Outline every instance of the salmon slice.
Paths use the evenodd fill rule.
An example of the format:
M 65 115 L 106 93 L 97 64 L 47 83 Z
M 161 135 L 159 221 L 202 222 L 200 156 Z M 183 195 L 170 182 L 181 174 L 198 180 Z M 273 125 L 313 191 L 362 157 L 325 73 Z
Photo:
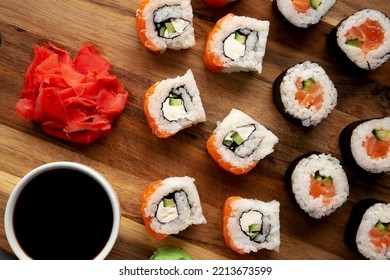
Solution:
M 310 0 L 293 0 L 292 3 L 295 10 L 300 13 L 306 13 L 309 8 L 311 7 L 310 2 Z
M 241 199 L 241 197 L 239 196 L 233 196 L 228 198 L 225 202 L 223 209 L 223 235 L 226 245 L 231 249 L 236 252 L 240 254 L 245 254 L 245 252 L 239 248 L 235 246 L 234 241 L 234 239 L 232 238 L 228 228 L 228 222 L 231 217 L 233 217 L 234 213 L 232 206 L 231 206 L 233 202 Z
M 154 52 L 158 52 L 159 50 L 158 46 L 157 46 L 152 42 L 148 39 L 146 26 L 146 19 L 145 21 L 146 14 L 144 17 L 144 12 L 145 8 L 149 5 L 150 0 L 145 0 L 143 1 L 142 1 L 136 13 L 136 24 L 137 28 L 138 36 L 141 42 L 145 47 Z
M 151 226 L 153 218 L 153 217 L 149 216 L 146 212 L 148 206 L 148 202 L 152 196 L 157 190 L 159 188 L 163 186 L 163 184 L 161 180 L 157 180 L 159 181 L 152 182 L 146 187 L 142 195 L 141 200 L 141 214 L 144 221 L 145 227 L 148 233 L 152 236 L 158 239 L 163 239 L 168 236 L 165 234 L 161 234 L 154 231 Z
M 351 28 L 346 34 L 346 40 L 353 40 L 357 38 L 361 42 L 362 46 L 362 51 L 364 55 L 373 50 L 376 49 L 383 44 L 384 38 L 384 33 L 383 29 L 380 24 L 376 21 L 369 19 L 367 19 L 364 23 L 359 26 Z
M 367 155 L 371 157 L 369 158 L 375 159 L 386 158 L 388 155 L 390 148 L 390 140 L 379 140 L 373 135 L 368 137 L 363 141 L 362 146 L 366 149 Z
M 322 201 L 324 206 L 325 206 L 329 205 L 336 193 L 335 187 L 333 181 L 329 181 L 321 179 L 317 179 L 313 176 L 311 176 L 311 183 L 309 192 L 311 196 L 315 199 L 321 197 L 322 195 Z
M 295 93 L 295 98 L 303 108 L 309 108 L 313 106 L 318 110 L 322 107 L 323 97 L 323 92 L 321 87 L 318 82 L 314 82 L 314 84 L 310 85 L 309 91 L 307 91 L 303 89 L 302 80 L 298 79 L 295 84 L 298 90 L 296 94 Z

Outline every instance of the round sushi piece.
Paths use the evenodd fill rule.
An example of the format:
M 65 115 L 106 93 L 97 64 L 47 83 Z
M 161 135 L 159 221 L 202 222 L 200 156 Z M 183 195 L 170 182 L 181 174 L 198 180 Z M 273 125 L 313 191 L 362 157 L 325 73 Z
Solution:
M 369 173 L 375 173 L 390 172 L 390 117 L 389 117 L 367 120 L 353 122 L 343 129 L 340 135 L 339 142 L 343 157 L 350 163 Z
M 299 63 L 280 74 L 273 84 L 273 97 L 275 105 L 284 118 L 291 122 L 305 127 L 316 126 L 328 116 L 337 104 L 338 93 L 333 83 L 322 67 L 316 63 L 308 61 Z
M 136 22 L 138 35 L 140 40 L 145 47 L 154 52 L 163 52 L 167 49 L 172 49 L 176 50 L 189 48 L 195 45 L 195 40 L 193 24 L 193 12 L 190 0 L 143 0 L 136 12 Z
M 192 260 L 192 258 L 187 251 L 186 252 L 183 248 L 173 247 L 162 247 L 157 250 L 150 258 L 150 260 Z
M 274 10 L 284 19 L 293 25 L 300 28 L 306 28 L 310 26 L 318 23 L 321 19 L 333 6 L 336 2 L 336 0 L 273 0 L 273 6 Z
M 143 107 L 147 122 L 155 135 L 160 138 L 167 138 L 186 128 L 201 122 L 206 121 L 206 117 L 198 88 L 191 70 L 187 70 L 186 75 L 160 81 L 151 86 L 146 92 L 144 98 Z
M 368 70 L 373 70 L 378 68 L 386 62 L 390 57 L 390 19 L 382 12 L 372 9 L 364 9 L 355 13 L 342 21 L 334 28 L 330 34 L 330 41 L 337 49 L 342 56 L 347 58 L 348 61 L 359 69 Z
M 280 228 L 279 213 L 280 203 L 275 200 L 268 202 L 264 202 L 259 200 L 242 198 L 238 196 L 233 196 L 226 199 L 223 209 L 223 234 L 226 245 L 236 252 L 242 254 L 253 252 L 264 249 L 279 251 L 280 241 Z
M 141 213 L 147 230 L 151 236 L 160 239 L 164 239 L 167 235 L 176 234 L 192 225 L 206 224 L 206 220 L 203 214 L 199 196 L 194 182 L 194 178 L 187 177 L 172 177 L 162 180 L 154 181 L 147 186 L 142 195 L 141 202 Z
M 220 122 L 207 142 L 207 149 L 212 158 L 216 161 L 221 168 L 235 175 L 239 175 L 247 173 L 255 167 L 259 161 L 274 151 L 274 145 L 278 142 L 278 138 L 274 134 L 252 118 L 241 111 L 233 108 L 230 113 Z
M 268 33 L 269 31 L 269 21 L 263 21 L 253 18 L 242 16 L 237 16 L 231 13 L 219 20 L 209 34 L 207 40 L 206 47 L 204 53 L 204 62 L 207 69 L 213 72 L 227 72 L 252 71 L 262 72 L 262 63 L 265 52 Z
M 347 244 L 368 259 L 383 260 L 390 260 L 390 203 L 386 203 L 375 199 L 366 199 L 358 202 L 353 208 L 350 219 L 348 222 L 344 237 Z
M 289 170 L 286 175 L 288 183 L 300 208 L 314 218 L 319 219 L 332 213 L 346 202 L 349 194 L 349 186 L 347 177 L 338 159 L 331 155 L 313 152 L 302 156 L 291 163 Z

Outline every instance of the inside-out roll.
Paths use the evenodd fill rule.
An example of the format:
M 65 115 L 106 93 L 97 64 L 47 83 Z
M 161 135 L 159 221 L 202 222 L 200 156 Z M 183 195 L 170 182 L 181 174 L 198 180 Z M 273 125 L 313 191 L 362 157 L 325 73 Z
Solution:
M 223 210 L 223 233 L 225 241 L 228 247 L 241 254 L 256 252 L 259 250 L 264 249 L 279 251 L 280 241 L 280 232 L 279 209 L 280 205 L 278 201 L 263 202 L 259 200 L 242 198 L 238 196 L 234 196 L 228 198 L 225 202 Z
M 237 16 L 230 13 L 219 20 L 209 34 L 207 40 L 206 47 L 204 53 L 204 62 L 207 69 L 213 72 L 226 72 L 253 71 L 262 72 L 262 63 L 265 53 L 267 38 L 269 30 L 269 21 L 261 20 L 243 16 Z
M 176 234 L 192 225 L 205 224 L 206 220 L 203 215 L 198 192 L 194 182 L 194 178 L 187 177 L 172 177 L 150 183 L 144 191 L 141 200 L 141 212 L 147 231 L 154 237 L 162 239 L 171 234 Z

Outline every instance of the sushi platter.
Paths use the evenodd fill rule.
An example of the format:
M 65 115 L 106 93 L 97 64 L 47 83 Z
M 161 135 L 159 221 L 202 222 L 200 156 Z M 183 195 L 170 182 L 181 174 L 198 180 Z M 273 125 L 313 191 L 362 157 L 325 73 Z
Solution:
M 248 259 L 294 260 L 365 259 L 352 245 L 355 237 L 347 229 L 355 205 L 367 198 L 390 203 L 390 150 L 387 145 L 382 165 L 364 167 L 351 161 L 350 154 L 354 152 L 351 126 L 374 119 L 384 119 L 383 128 L 368 127 L 374 141 L 390 142 L 389 118 L 390 114 L 390 64 L 374 58 L 352 63 L 349 57 L 357 48 L 366 55 L 378 51 L 380 57 L 388 57 L 390 28 L 378 35 L 383 46 L 365 44 L 342 29 L 351 22 L 339 23 L 362 9 L 373 9 L 381 12 L 367 15 L 379 18 L 384 14 L 390 16 L 390 6 L 387 1 L 374 0 L 370 1 L 324 0 L 326 9 L 316 22 L 298 27 L 283 15 L 285 7 L 278 6 L 275 1 L 237 0 L 215 8 L 212 0 L 193 0 L 183 11 L 182 19 L 177 19 L 177 5 L 169 6 L 173 1 L 114 0 L 22 1 L 2 0 L 0 4 L 0 221 L 0 248 L 13 254 L 3 225 L 7 202 L 15 186 L 28 172 L 46 163 L 64 161 L 80 163 L 96 170 L 112 185 L 120 202 L 121 218 L 118 237 L 107 259 L 120 260 L 147 260 L 160 248 L 177 246 L 197 260 Z M 296 161 L 308 155 L 314 162 L 307 163 L 317 185 L 332 187 L 322 191 L 324 211 L 312 210 L 308 202 L 314 195 L 303 198 L 297 195 L 303 183 L 296 184 L 294 168 L 306 170 L 306 166 Z M 296 89 L 298 79 L 298 91 L 308 95 L 318 85 L 321 98 L 314 94 L 307 108 L 328 107 L 317 117 L 304 117 L 287 108 L 283 94 L 293 87 L 295 91 L 289 105 L 298 100 Z M 177 218 L 179 211 L 147 209 L 161 185 L 169 190 L 161 196 L 165 207 L 197 208 L 184 222 L 178 223 L 179 231 L 167 225 Z M 243 208 L 239 227 L 256 248 L 248 251 L 236 243 L 232 224 L 235 208 Z M 154 12 L 154 23 L 148 23 L 148 2 L 166 3 L 161 14 Z M 67 85 L 66 89 L 49 68 L 46 56 L 55 59 Z M 311 9 L 320 11 L 322 1 L 310 1 Z M 175 15 L 175 20 L 155 22 L 167 14 Z M 153 219 L 158 220 L 167 231 L 157 231 Z M 316 158 L 321 158 L 324 169 L 313 167 Z M 385 232 L 390 231 L 390 221 L 381 221 Z M 157 29 L 156 38 L 149 33 L 148 26 Z M 341 47 L 337 36 L 343 32 L 345 39 Z M 70 92 L 79 94 L 60 102 Z M 182 42 L 174 36 L 178 32 L 186 39 Z M 183 189 L 170 189 L 170 184 L 179 185 Z M 259 224 L 249 219 L 266 219 Z M 167 96 L 157 96 L 168 88 Z M 177 201 L 188 199 L 184 207 Z M 223 51 L 219 51 L 218 40 L 223 44 Z M 252 52 L 253 56 L 245 61 L 245 55 Z M 91 97 L 98 88 L 99 96 Z M 381 46 L 388 52 L 381 55 Z M 82 123 L 80 114 L 86 114 Z

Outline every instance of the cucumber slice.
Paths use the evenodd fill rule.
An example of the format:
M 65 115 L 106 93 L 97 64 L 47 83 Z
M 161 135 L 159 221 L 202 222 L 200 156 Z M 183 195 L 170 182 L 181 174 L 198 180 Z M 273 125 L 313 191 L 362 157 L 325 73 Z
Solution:
M 165 26 L 169 34 L 173 34 L 177 32 L 176 31 L 172 23 L 168 22 L 167 23 L 166 21 Z
M 174 199 L 172 198 L 164 198 L 163 201 L 163 205 L 164 207 L 168 207 L 172 208 L 176 206 L 175 203 Z
M 321 0 L 310 0 L 310 4 L 313 9 L 317 9 L 321 3 L 323 1 Z
M 184 103 L 183 102 L 181 99 L 177 98 L 170 98 L 169 101 L 169 105 L 172 106 L 180 106 Z
M 385 233 L 385 232 L 389 231 L 387 227 L 380 221 L 379 220 L 375 226 L 375 227 L 379 229 L 381 233 Z
M 240 136 L 238 132 L 234 131 L 231 136 L 231 137 L 233 140 L 237 145 L 241 145 L 245 140 Z
M 345 44 L 359 48 L 362 48 L 362 44 L 361 42 L 358 38 L 354 38 L 356 39 L 347 40 Z
M 379 140 L 385 140 L 390 139 L 390 130 L 380 130 L 374 129 L 373 132 L 374 136 Z
M 256 233 L 260 232 L 261 226 L 261 224 L 257 223 L 255 224 L 253 224 L 249 225 L 249 233 L 253 233 L 258 232 Z
M 314 177 L 317 181 L 322 181 L 322 177 L 319 172 L 320 171 L 316 171 Z
M 333 180 L 331 176 L 329 176 L 325 178 L 321 181 L 325 184 L 327 184 L 333 182 Z
M 165 27 L 161 27 L 159 31 L 159 36 L 162 37 L 164 36 L 166 29 Z
M 223 145 L 228 146 L 226 147 L 230 147 L 232 145 L 233 141 L 233 140 L 224 139 L 223 141 Z
M 305 92 L 309 92 L 310 90 L 311 84 L 312 86 L 315 82 L 314 79 L 310 78 L 309 79 L 302 82 L 303 87 L 302 88 Z
M 240 32 L 235 32 L 235 37 L 233 38 L 242 44 L 245 44 L 246 38 L 248 36 L 238 33 Z
M 254 233 L 249 233 L 250 239 L 252 240 L 256 238 L 259 234 L 259 232 L 252 232 Z

